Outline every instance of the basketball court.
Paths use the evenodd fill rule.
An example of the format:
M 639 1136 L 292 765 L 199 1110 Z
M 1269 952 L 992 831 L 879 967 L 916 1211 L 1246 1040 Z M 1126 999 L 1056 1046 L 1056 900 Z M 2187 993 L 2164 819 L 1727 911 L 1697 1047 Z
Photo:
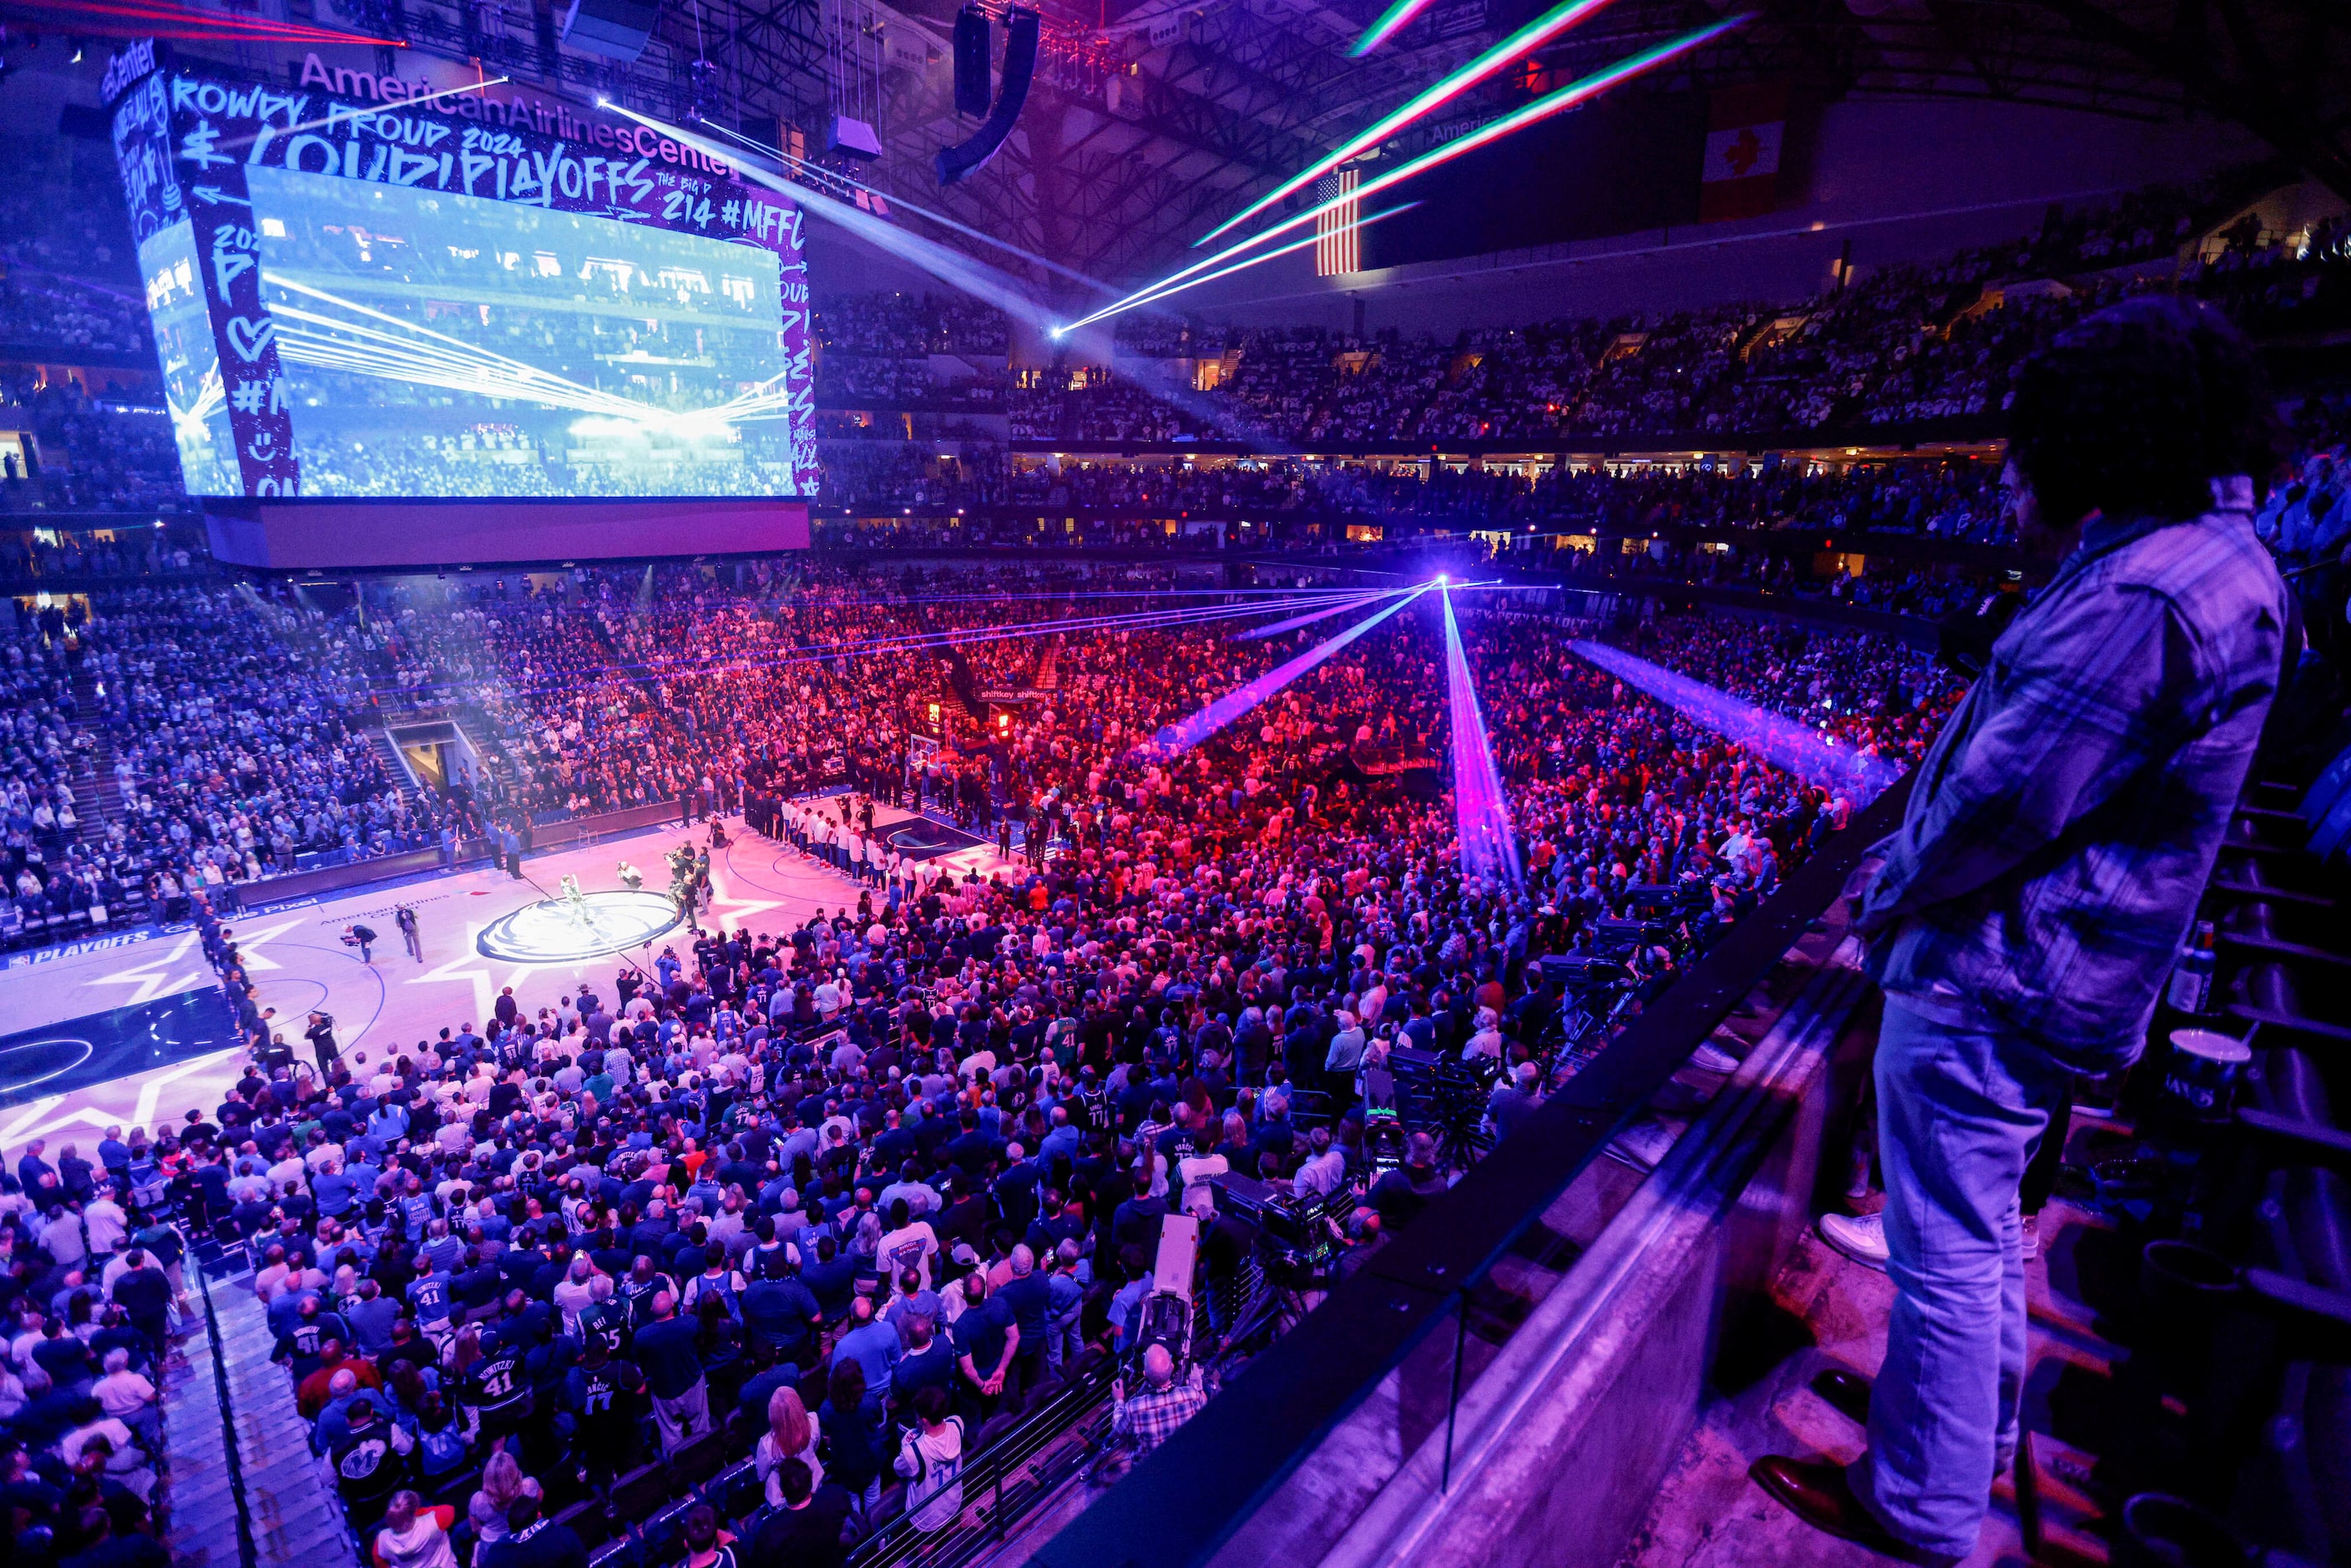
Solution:
M 708 830 L 668 828 L 527 857 L 520 881 L 496 867 L 430 876 L 333 897 L 261 905 L 228 919 L 262 1006 L 304 1062 L 312 1059 L 302 1033 L 313 1009 L 331 1014 L 342 1059 L 353 1067 L 491 1016 L 498 995 L 509 987 L 527 1015 L 553 1005 L 591 979 L 607 994 L 623 963 L 650 966 L 667 946 L 685 951 L 693 939 L 666 897 L 668 853 L 682 841 L 704 848 Z M 10 956 L 0 971 L 0 1014 L 15 1026 L 0 1041 L 0 1156 L 13 1161 L 34 1137 L 48 1141 L 51 1159 L 69 1142 L 89 1155 L 106 1128 L 179 1121 L 190 1108 L 210 1114 L 243 1068 L 232 1017 L 194 930 L 148 928 Z M 722 928 L 780 934 L 819 915 L 854 909 L 861 885 L 789 845 L 747 836 L 738 820 L 728 821 L 728 845 L 713 854 L 711 921 Z M 999 864 L 992 845 L 942 822 L 885 808 L 876 810 L 876 829 L 929 871 L 988 873 Z M 405 951 L 393 916 L 402 904 L 416 912 L 421 958 Z M 368 961 L 342 937 L 355 923 L 378 934 Z M 642 887 L 632 889 L 620 870 L 624 862 L 640 873 Z M 565 877 L 577 879 L 578 906 L 562 890 Z

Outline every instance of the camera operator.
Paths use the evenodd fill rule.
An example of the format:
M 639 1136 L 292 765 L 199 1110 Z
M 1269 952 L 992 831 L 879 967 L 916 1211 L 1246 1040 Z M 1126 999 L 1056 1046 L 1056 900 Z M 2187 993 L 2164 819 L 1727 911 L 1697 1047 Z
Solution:
M 1137 1460 L 1161 1445 L 1205 1406 L 1208 1397 L 1200 1366 L 1194 1363 L 1182 1381 L 1176 1378 L 1174 1358 L 1165 1346 L 1154 1343 L 1142 1354 L 1144 1385 L 1129 1397 L 1123 1378 L 1113 1382 L 1112 1439 L 1131 1443 Z
M 1488 1101 L 1487 1116 L 1498 1142 L 1514 1134 L 1541 1103 L 1541 1070 L 1533 1061 L 1522 1061 L 1510 1073 L 1499 1080 Z
M 1426 1132 L 1414 1132 L 1407 1136 L 1404 1165 L 1379 1176 L 1365 1196 L 1365 1205 L 1377 1213 L 1385 1230 L 1397 1230 L 1416 1216 L 1429 1200 L 1444 1192 L 1450 1184 L 1437 1162 L 1437 1145 L 1435 1136 Z

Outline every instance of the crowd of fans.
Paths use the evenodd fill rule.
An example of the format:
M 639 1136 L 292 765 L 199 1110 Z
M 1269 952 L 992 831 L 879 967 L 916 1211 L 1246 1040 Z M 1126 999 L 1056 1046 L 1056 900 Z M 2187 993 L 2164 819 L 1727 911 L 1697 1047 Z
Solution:
M 188 528 L 126 523 L 122 526 L 75 530 L 34 530 L 19 533 L 0 531 L 0 581 L 29 587 L 78 587 L 88 579 L 152 578 L 191 579 L 211 573 L 213 566 L 205 540 Z
M 0 1173 L 0 1299 L 14 1317 L 0 1386 L 17 1549 L 91 1568 L 154 1563 L 155 1373 L 170 1351 L 184 1234 L 243 1244 L 299 1408 L 371 1561 L 394 1568 L 551 1568 L 583 1556 L 563 1507 L 622 1495 L 640 1464 L 725 1448 L 758 1479 L 740 1505 L 687 1512 L 647 1568 L 829 1565 L 875 1529 L 947 1530 L 964 1512 L 960 1476 L 1019 1413 L 1134 1351 L 1162 1218 L 1215 1207 L 1214 1175 L 1238 1172 L 1329 1204 L 1345 1271 L 1383 1247 L 1456 1174 L 1425 1134 L 1375 1162 L 1358 1075 L 1408 1045 L 1489 1070 L 1487 1133 L 1505 1138 L 1577 1069 L 1572 1007 L 1536 959 L 1558 953 L 1619 962 L 1627 1009 L 1655 998 L 1865 803 L 1845 774 L 1802 778 L 1578 655 L 1562 615 L 1468 599 L 1462 613 L 1520 867 L 1468 871 L 1440 767 L 1450 716 L 1443 622 L 1420 604 L 1184 749 L 1169 730 L 1331 631 L 1245 640 L 1216 622 L 1102 621 L 1104 582 L 1123 613 L 1184 604 L 1181 565 L 1095 574 L 1040 556 L 977 579 L 899 563 L 643 567 L 404 589 L 338 611 L 205 578 L 9 605 L 0 622 L 0 789 L 10 918 L 18 924 L 193 916 L 247 1036 L 252 1062 L 222 1103 Z M 966 302 L 897 295 L 843 299 L 817 314 L 825 395 L 854 403 L 1002 405 L 1013 440 L 1263 436 L 1301 445 L 1885 426 L 1996 414 L 2024 350 L 2125 284 L 2085 275 L 2171 251 L 2196 232 L 2181 194 L 2158 192 L 1938 266 L 1885 269 L 1814 301 L 1416 340 L 1134 321 L 1121 341 L 1157 359 L 1225 359 L 1214 390 L 1176 401 L 1119 378 L 941 390 L 930 357 L 1005 354 L 1002 317 Z M 502 998 L 493 1017 L 343 1052 L 315 1025 L 303 1051 L 263 1014 L 230 922 L 244 886 L 305 863 L 455 845 L 495 828 L 674 800 L 684 815 L 733 809 L 778 843 L 856 875 L 825 911 L 784 929 L 693 932 L 652 965 Z M 1823 591 L 1808 536 L 1822 528 L 2010 543 L 1986 462 L 1542 469 L 1306 460 L 1016 465 L 998 447 L 928 454 L 842 428 L 821 449 L 829 482 L 891 509 L 1113 513 L 1085 538 L 1182 539 L 1163 519 L 1351 519 L 1539 538 L 1574 586 L 1629 578 Z M 1628 651 L 1804 727 L 1837 758 L 1890 771 L 1916 765 L 1959 695 L 1953 674 L 1903 642 L 1717 614 L 1656 612 L 1608 631 Z M 29 382 L 12 388 L 77 505 L 146 506 L 169 434 Z M 2343 238 L 2329 229 L 2295 242 L 2233 235 L 2186 283 L 2269 326 L 2325 325 L 2346 306 Z M 2259 519 L 2283 558 L 2325 562 L 2346 537 L 2351 455 L 2322 413 L 2299 470 Z M 467 715 L 483 769 L 422 790 L 396 778 L 379 710 L 414 706 Z M 872 845 L 874 797 L 997 831 L 998 863 L 957 877 Z M 1116 1446 L 1145 1453 L 1215 1392 L 1162 1353 L 1135 1361 L 1113 1396 Z M 98 544 L 18 542 L 0 566 L 21 576 L 202 571 L 138 532 Z M 1876 559 L 1823 589 L 1850 603 L 1933 616 L 1983 581 Z M 31 213 L 7 240 L 0 336 L 46 275 L 88 214 Z M 396 487 L 433 450 L 353 447 L 361 485 Z M 120 323 L 49 303 L 57 342 L 104 348 Z M 1690 530 L 1803 532 L 1804 549 L 1688 543 Z M 1225 1327 L 1249 1260 L 1210 1249 Z M 1020 691 L 991 723 L 978 692 Z
M 72 382 L 60 379 L 43 384 L 31 371 L 0 371 L 0 428 L 18 432 L 25 456 L 11 451 L 0 465 L 0 514 L 54 510 L 134 512 L 182 507 L 185 503 L 177 453 L 164 415 L 89 395 Z
M 1779 529 L 1882 532 L 1991 545 L 2014 542 L 1998 502 L 1995 465 L 1984 458 L 1846 463 L 1784 462 L 1775 454 L 1753 463 L 1615 464 L 1579 469 L 1546 465 L 1531 477 L 1526 466 L 1293 458 L 1094 459 L 1029 463 L 1004 474 L 990 448 L 944 458 L 907 445 L 831 444 L 823 450 L 827 479 L 882 509 L 965 517 L 955 531 L 974 538 L 987 512 L 1028 530 L 1039 517 L 1239 522 L 1271 525 L 1275 538 L 1304 538 L 1300 524 L 1395 526 L 1405 531 L 1534 531 L 1547 535 L 1635 535 L 1667 528 L 1693 527 L 1725 532 Z
M 157 1538 L 163 1429 L 158 1386 L 176 1333 L 192 1325 L 183 1279 L 184 1237 L 170 1221 L 158 1148 L 141 1126 L 126 1142 L 120 1127 L 109 1127 L 99 1138 L 55 1151 L 35 1140 L 0 1182 L 0 1259 L 5 1259 L 6 1356 L 0 1366 L 0 1472 L 11 1516 L 6 1522 L 13 1563 L 86 1568 L 165 1568 L 172 1559 Z
M 974 300 L 954 297 L 889 293 L 838 296 L 818 304 L 812 318 L 817 340 L 828 356 L 851 356 L 878 360 L 919 360 L 933 355 L 1004 355 L 1008 346 L 1008 329 L 1003 312 Z
M 1210 392 L 1169 398 L 1144 369 L 1072 378 L 1048 375 L 1012 394 L 1013 439 L 1087 442 L 1244 441 L 1313 448 L 1451 440 L 1529 441 L 1781 437 L 1963 421 L 1983 427 L 2003 409 L 2016 364 L 2051 332 L 2133 289 L 2169 285 L 2126 275 L 2125 264 L 2170 256 L 2193 236 L 2213 194 L 2202 189 L 2143 192 L 2113 206 L 2055 216 L 2040 234 L 1931 264 L 1883 267 L 1807 301 L 1467 331 L 1449 341 L 1387 330 L 1367 340 L 1312 328 L 1239 329 L 1135 316 L 1121 321 L 1119 348 L 1136 361 L 1221 359 L 1228 371 Z M 2185 267 L 2182 285 L 2227 305 L 2257 331 L 2340 326 L 2351 300 L 2339 225 L 2293 236 L 2262 235 L 2258 225 L 2231 230 L 2215 256 Z
M 358 630 L 231 591 L 214 580 L 197 585 L 101 592 L 12 618 L 7 654 L 19 697 L 7 759 L 9 929 L 64 934 L 129 918 L 186 918 L 195 894 L 234 908 L 240 888 L 273 873 L 444 845 L 480 830 L 466 797 L 418 789 L 395 778 L 369 708 L 372 674 Z
M 1410 612 L 1181 756 L 1151 744 L 1167 725 L 1290 653 L 1293 640 L 1235 641 L 1212 625 L 1079 629 L 962 651 L 990 679 L 1061 671 L 1051 696 L 980 750 L 917 768 L 903 746 L 925 651 L 820 649 L 925 622 L 954 580 L 879 583 L 657 572 L 640 597 L 523 598 L 402 613 L 375 651 L 408 668 L 446 645 L 499 674 L 538 729 L 533 784 L 590 795 L 629 787 L 622 760 L 747 803 L 768 831 L 813 853 L 865 830 L 838 796 L 788 812 L 774 805 L 862 755 L 879 791 L 968 768 L 985 807 L 1022 826 L 1019 856 L 987 877 L 941 878 L 903 860 L 797 928 L 706 936 L 653 967 L 502 1004 L 497 1018 L 344 1056 L 314 1029 L 309 1059 L 256 1009 L 232 931 L 200 911 L 206 946 L 253 1036 L 254 1065 L 222 1104 L 100 1155 L 162 1173 L 186 1226 L 248 1241 L 277 1348 L 357 1527 L 387 1563 L 440 1561 L 439 1534 L 492 1568 L 560 1507 L 717 1430 L 762 1482 L 737 1517 L 687 1518 L 662 1563 L 730 1529 L 762 1563 L 837 1563 L 844 1542 L 902 1515 L 915 1531 L 947 1528 L 963 1511 L 956 1477 L 1015 1413 L 1134 1340 L 1161 1216 L 1214 1201 L 1207 1175 L 1233 1169 L 1337 1201 L 1351 1260 L 1369 1255 L 1447 1182 L 1432 1143 L 1416 1137 L 1393 1173 L 1370 1167 L 1355 1073 L 1400 1042 L 1499 1063 L 1494 1124 L 1504 1134 L 1573 1064 L 1555 1051 L 1562 1000 L 1532 957 L 1595 949 L 1637 895 L 1673 888 L 1682 914 L 1625 959 L 1640 997 L 1654 996 L 1854 810 L 1840 790 L 1792 778 L 1583 663 L 1543 616 L 1468 613 L 1526 863 L 1522 887 L 1462 873 L 1449 801 L 1355 767 L 1366 751 L 1434 755 L 1446 713 L 1442 627 Z M 89 1260 L 124 1245 L 105 1172 L 36 1146 L 9 1180 L 18 1464 L 62 1492 L 81 1478 L 140 1490 L 74 1435 L 127 1308 L 87 1286 Z M 181 602 L 170 653 L 135 608 L 101 617 L 88 643 L 124 715 L 235 800 L 340 799 L 331 713 L 263 701 L 289 682 L 275 653 L 226 657 L 219 604 Z M 1635 633 L 1642 653 L 1814 724 L 1830 743 L 1907 764 L 1921 752 L 1953 685 L 1909 652 L 1848 635 L 1668 621 Z M 1160 1357 L 1120 1386 L 1113 1432 L 1145 1450 L 1210 1395 Z M 316 726 L 307 772 L 247 770 L 296 722 Z M 955 616 L 1069 614 L 1052 568 L 1033 569 L 1035 599 Z M 234 700 L 207 710 L 188 675 L 205 658 L 233 672 Z M 331 680 L 337 640 L 312 629 Z
M 12 176 L 0 194 L 0 343 L 52 345 L 116 353 L 151 353 L 152 340 L 125 200 L 110 144 L 51 135 L 0 133 L 0 154 Z
M 855 508 L 964 510 L 1014 504 L 1121 505 L 1148 486 L 1019 473 L 998 443 L 1231 443 L 1296 449 L 1523 441 L 1539 451 L 1572 442 L 1792 441 L 1936 426 L 1980 434 L 1995 431 L 2015 366 L 2049 332 L 2133 288 L 2177 286 L 2222 304 L 2255 332 L 2307 335 L 2351 319 L 2351 256 L 2340 223 L 2273 235 L 2252 217 L 2202 242 L 2174 280 L 2125 267 L 2185 253 L 2216 209 L 2216 188 L 2159 189 L 2049 218 L 2038 234 L 1925 264 L 1879 267 L 1806 301 L 1466 331 L 1449 340 L 1386 331 L 1364 340 L 1315 328 L 1240 329 L 1134 314 L 1118 323 L 1122 361 L 1108 368 L 1004 368 L 1010 331 L 1000 311 L 963 298 L 893 294 L 833 296 L 815 314 L 824 499 Z M 728 463 L 624 452 L 571 463 L 549 451 L 456 453 L 371 433 L 332 442 L 326 488 L 351 494 L 789 492 L 797 486 L 787 455 L 762 436 Z M 179 498 L 169 422 L 17 372 L 5 392 L 37 438 L 43 473 L 0 486 L 9 509 L 152 510 Z M 1329 465 L 1302 483 L 1218 477 L 1207 503 L 1384 514 L 1411 521 L 1485 513 L 1517 523 L 1573 520 L 1535 484 Z M 95 171 L 69 159 L 8 199 L 26 209 L 0 290 L 136 285 L 127 246 L 107 226 L 120 216 L 110 169 L 83 201 L 57 199 L 92 183 Z M 907 416 L 950 416 L 960 458 L 946 463 L 912 443 Z M 1982 538 L 1988 513 L 1956 500 L 1943 523 L 1959 538 Z M 128 287 L 123 342 L 143 349 L 145 327 Z M 75 332 L 78 314 L 45 298 L 33 316 Z M 1209 391 L 1191 391 L 1189 363 L 1221 361 Z

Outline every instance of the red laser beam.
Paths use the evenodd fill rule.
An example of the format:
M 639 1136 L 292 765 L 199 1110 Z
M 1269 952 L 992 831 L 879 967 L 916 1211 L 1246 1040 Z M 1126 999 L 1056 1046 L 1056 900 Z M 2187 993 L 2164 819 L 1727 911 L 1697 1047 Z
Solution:
M 405 42 L 298 23 L 285 23 L 156 3 L 68 4 L 61 0 L 9 0 L 0 6 L 0 15 L 55 30 L 91 36 L 154 36 L 190 38 L 327 42 L 405 47 Z

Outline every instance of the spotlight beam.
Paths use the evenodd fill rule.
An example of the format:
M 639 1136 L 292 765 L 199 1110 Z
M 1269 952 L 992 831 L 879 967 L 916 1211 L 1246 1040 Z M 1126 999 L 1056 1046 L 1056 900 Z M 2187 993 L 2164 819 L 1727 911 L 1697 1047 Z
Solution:
M 1727 694 L 1717 688 L 1607 644 L 1578 639 L 1568 643 L 1570 651 L 1785 771 L 1814 783 L 1854 791 L 1855 805 L 1865 806 L 1901 777 L 1902 768 L 1886 759 L 1835 744 L 1802 723 Z
M 1162 728 L 1155 737 L 1135 749 L 1140 754 L 1175 758 L 1193 748 L 1418 600 L 1433 584 L 1421 584 L 1395 603 L 1249 682 L 1184 720 Z
M 1444 614 L 1449 731 L 1458 852 L 1464 873 L 1493 881 L 1515 892 L 1524 885 L 1507 795 L 1502 788 L 1448 588 L 1440 580 Z
M 1364 216 L 1323 234 L 1319 233 L 1224 267 L 1156 291 L 1102 314 L 1123 314 L 1127 310 L 1145 308 L 1175 295 L 1322 243 L 1324 239 L 1366 228 L 1376 223 L 1417 207 L 1421 203 L 1411 202 Z M 1057 339 L 1071 329 L 1056 329 L 1052 335 Z
M 779 162 L 756 153 L 747 161 L 742 152 L 678 125 L 611 103 L 609 108 L 677 141 L 739 168 L 747 178 L 779 194 L 810 215 L 836 225 L 939 279 L 944 284 L 995 306 L 1044 333 L 1052 331 L 1050 312 L 1029 297 L 1024 284 L 1005 271 L 923 235 L 914 235 L 853 205 L 789 180 Z M 759 165 L 775 162 L 773 170 Z
M 1061 329 L 1065 333 L 1134 307 L 1135 303 L 1164 292 L 1171 284 L 1194 276 L 1291 229 L 1311 222 L 1350 203 L 1357 203 L 1450 160 L 1506 137 L 1536 121 L 1574 107 L 1751 21 L 1755 13 L 1742 13 L 1639 53 L 1536 99 L 1472 132 L 1434 149 L 1358 186 L 1354 192 L 1307 208 L 1272 226 Z
M 1233 641 L 1249 641 L 1259 640 L 1290 632 L 1346 612 L 1367 606 L 1411 589 L 1392 589 L 1345 600 L 1337 603 L 1288 618 L 1273 624 L 1238 633 Z
M 773 158 L 789 169 L 796 168 L 822 181 L 832 181 L 874 195 L 958 234 L 999 249 L 1040 267 L 1106 294 L 1115 293 L 1115 286 L 1030 252 L 998 237 L 832 170 L 820 168 L 697 115 L 703 124 L 763 157 Z
M 1614 0 L 1566 0 L 1450 73 L 1193 242 L 1196 246 L 1213 240 L 1310 183 L 1313 180 L 1371 148 L 1597 13 Z M 1356 57 L 1368 53 L 1415 16 L 1426 0 L 1400 0 L 1349 52 Z

